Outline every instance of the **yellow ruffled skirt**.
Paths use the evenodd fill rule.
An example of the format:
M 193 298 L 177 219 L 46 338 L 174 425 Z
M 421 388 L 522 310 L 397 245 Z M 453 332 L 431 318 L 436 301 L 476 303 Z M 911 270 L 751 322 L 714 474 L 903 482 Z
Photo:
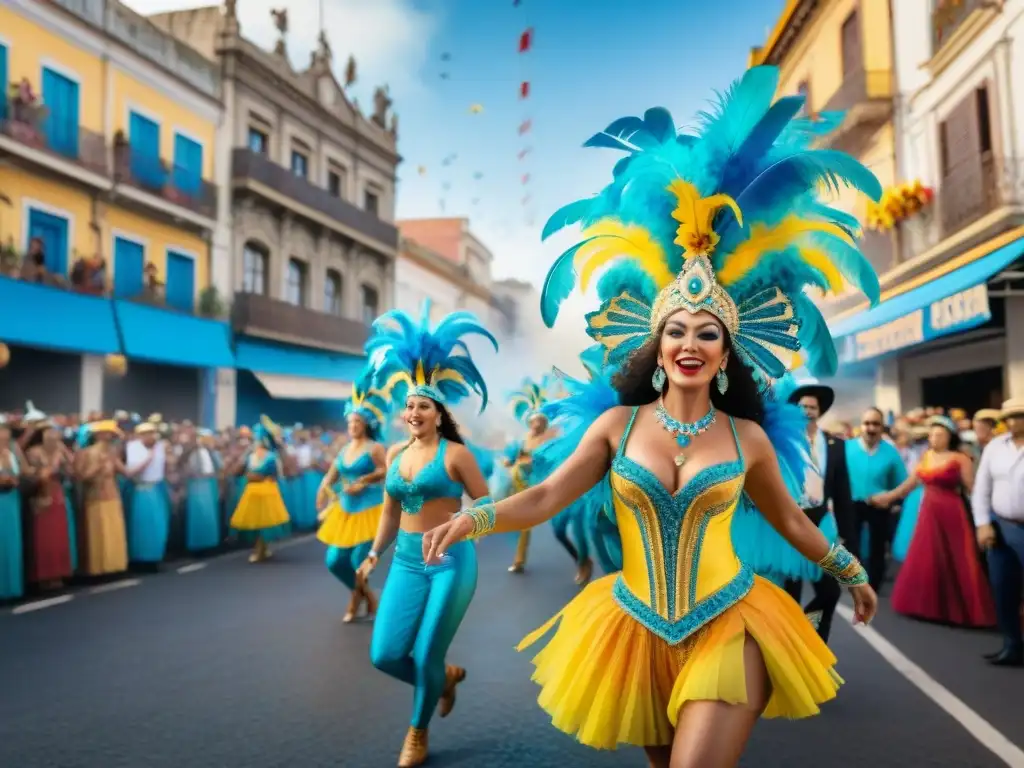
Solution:
M 745 635 L 749 634 L 761 649 L 773 689 L 764 717 L 805 718 L 819 713 L 819 705 L 835 697 L 842 680 L 833 669 L 836 659 L 797 604 L 782 590 L 759 576 L 747 596 L 678 645 L 673 647 L 622 610 L 611 592 L 618 574 L 612 574 L 591 583 L 557 615 L 523 640 L 516 650 L 528 648 L 558 623 L 558 629 L 541 652 L 535 655 L 533 680 L 542 686 L 538 701 L 556 727 L 586 745 L 597 749 L 615 749 L 617 745 L 658 746 L 671 744 L 679 713 L 687 701 L 711 700 L 739 704 L 747 702 L 743 650 Z
M 331 503 L 317 534 L 317 538 L 326 545 L 346 549 L 371 541 L 375 538 L 383 507 L 382 503 L 357 512 L 348 513 L 341 509 L 340 503 L 336 500 Z
M 289 522 L 290 518 L 277 482 L 272 481 L 248 482 L 230 521 L 230 527 L 242 531 L 257 531 L 276 527 Z

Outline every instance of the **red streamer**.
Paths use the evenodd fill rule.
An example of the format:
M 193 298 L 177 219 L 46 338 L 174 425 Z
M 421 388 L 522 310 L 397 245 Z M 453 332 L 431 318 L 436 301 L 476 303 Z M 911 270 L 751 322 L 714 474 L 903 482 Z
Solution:
M 521 34 L 519 41 L 519 46 L 518 50 L 520 54 L 529 51 L 532 46 L 533 38 L 533 29 L 529 28 Z
M 530 89 L 530 83 L 527 81 L 523 81 L 520 86 L 520 98 L 525 99 L 529 97 Z
M 518 131 L 519 135 L 524 135 L 530 131 L 532 127 L 532 120 L 528 119 L 520 124 Z

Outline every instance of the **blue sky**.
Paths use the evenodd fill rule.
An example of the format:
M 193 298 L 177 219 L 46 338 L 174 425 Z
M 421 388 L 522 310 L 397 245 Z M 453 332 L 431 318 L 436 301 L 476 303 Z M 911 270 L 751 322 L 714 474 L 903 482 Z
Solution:
M 550 0 L 464 0 L 323 0 L 325 24 L 340 71 L 349 53 L 355 53 L 361 74 L 352 94 L 368 109 L 374 86 L 388 82 L 400 122 L 399 149 L 405 160 L 399 169 L 398 212 L 403 217 L 439 216 L 442 196 L 446 199 L 445 215 L 469 215 L 472 229 L 495 253 L 495 275 L 539 282 L 567 239 L 541 245 L 538 235 L 546 217 L 562 204 L 596 192 L 605 183 L 616 155 L 605 150 L 581 149 L 582 142 L 617 117 L 660 105 L 669 108 L 682 126 L 719 90 L 744 71 L 750 47 L 763 43 L 785 0 Z M 295 66 L 306 66 L 318 30 L 319 8 L 314 0 L 244 0 L 237 5 L 244 34 L 262 45 L 271 46 L 275 37 L 269 15 L 271 7 L 288 7 L 292 26 L 287 43 Z M 197 0 L 127 0 L 142 13 L 194 6 Z M 534 28 L 534 48 L 524 56 L 517 53 L 518 35 L 528 27 Z M 521 140 L 516 130 L 525 116 L 532 117 L 532 131 Z M 530 80 L 532 91 L 526 103 L 517 98 L 521 80 Z M 533 148 L 525 164 L 516 155 L 525 145 Z M 527 210 L 520 202 L 527 191 L 534 200 Z M 458 157 L 445 169 L 442 159 L 454 154 Z M 520 176 L 529 171 L 531 183 L 524 188 Z M 473 103 L 484 106 L 480 114 L 469 114 Z

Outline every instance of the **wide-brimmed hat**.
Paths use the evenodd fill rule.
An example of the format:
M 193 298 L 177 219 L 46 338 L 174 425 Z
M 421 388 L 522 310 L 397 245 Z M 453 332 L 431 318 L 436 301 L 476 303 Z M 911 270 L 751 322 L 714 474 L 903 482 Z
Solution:
M 146 422 L 138 425 L 134 428 L 133 433 L 136 435 L 153 434 L 158 433 L 158 429 L 155 424 Z
M 808 380 L 799 383 L 791 393 L 788 400 L 791 404 L 797 404 L 802 397 L 807 396 L 813 396 L 818 402 L 820 411 L 819 416 L 823 416 L 833 405 L 835 398 L 835 393 L 832 388 L 817 381 Z
M 1001 413 L 1001 418 L 1005 419 L 1013 417 L 1024 417 L 1024 398 L 1018 397 L 1008 399 L 1003 403 Z
M 22 421 L 27 424 L 30 423 L 42 422 L 48 419 L 47 414 L 46 414 L 35 407 L 32 401 L 28 401 L 26 404 L 25 413 L 22 418 Z
M 989 408 L 981 409 L 974 414 L 973 420 L 978 421 L 988 421 L 997 422 L 1002 419 L 1002 415 L 1001 410 Z
M 106 419 L 90 423 L 88 427 L 90 434 L 94 435 L 104 433 L 110 433 L 119 437 L 123 437 L 123 432 L 115 421 L 111 419 Z

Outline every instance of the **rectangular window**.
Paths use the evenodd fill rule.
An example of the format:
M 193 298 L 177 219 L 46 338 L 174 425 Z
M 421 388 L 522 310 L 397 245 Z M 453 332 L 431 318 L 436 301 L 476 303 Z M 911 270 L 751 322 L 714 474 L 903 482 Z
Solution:
M 290 303 L 296 306 L 306 306 L 307 268 L 306 263 L 294 258 L 289 260 L 288 266 L 286 290 L 286 300 Z
M 362 285 L 363 321 L 366 325 L 372 324 L 379 314 L 379 296 L 377 290 L 370 286 Z
M 60 275 L 66 275 L 68 271 L 68 259 L 70 238 L 68 220 L 64 217 L 48 213 L 35 209 L 29 209 L 29 240 L 38 240 L 43 252 L 43 262 L 48 272 Z
M 251 243 L 246 243 L 243 252 L 243 293 L 266 295 L 267 287 L 267 275 L 269 263 L 269 257 L 267 253 Z
M 364 194 L 364 209 L 368 212 L 376 216 L 379 216 L 379 196 L 374 191 L 366 190 Z
M 180 310 L 190 312 L 194 310 L 195 290 L 195 266 L 194 259 L 187 255 L 169 251 L 167 253 L 166 281 L 165 296 L 168 305 Z
M 863 70 L 863 56 L 861 30 L 858 13 L 855 9 L 845 20 L 841 29 L 841 51 L 842 75 L 846 77 Z
M 308 156 L 299 151 L 293 149 L 291 156 L 291 170 L 294 175 L 303 178 L 308 178 Z
M 79 87 L 77 82 L 44 66 L 42 73 L 42 102 L 46 108 L 44 131 L 49 149 L 70 158 L 77 159 L 79 148 Z
M 335 316 L 340 316 L 342 313 L 342 291 L 343 283 L 341 275 L 337 270 L 328 269 L 326 275 L 324 295 L 324 311 Z
M 166 173 L 160 157 L 160 124 L 133 111 L 130 115 L 129 124 L 129 141 L 131 158 L 130 169 L 133 178 L 140 185 L 158 192 L 162 191 L 166 181 Z
M 332 170 L 328 172 L 328 190 L 331 195 L 338 198 L 342 198 L 342 178 L 340 174 Z
M 179 133 L 175 133 L 173 178 L 175 187 L 182 192 L 194 198 L 199 197 L 202 185 L 203 148 L 201 144 Z
M 251 151 L 258 154 L 266 155 L 268 152 L 269 138 L 267 133 L 255 127 L 250 126 L 248 130 L 248 146 Z
M 119 237 L 114 237 L 114 295 L 118 298 L 130 299 L 139 297 L 143 293 L 145 256 L 144 247 L 141 243 Z

